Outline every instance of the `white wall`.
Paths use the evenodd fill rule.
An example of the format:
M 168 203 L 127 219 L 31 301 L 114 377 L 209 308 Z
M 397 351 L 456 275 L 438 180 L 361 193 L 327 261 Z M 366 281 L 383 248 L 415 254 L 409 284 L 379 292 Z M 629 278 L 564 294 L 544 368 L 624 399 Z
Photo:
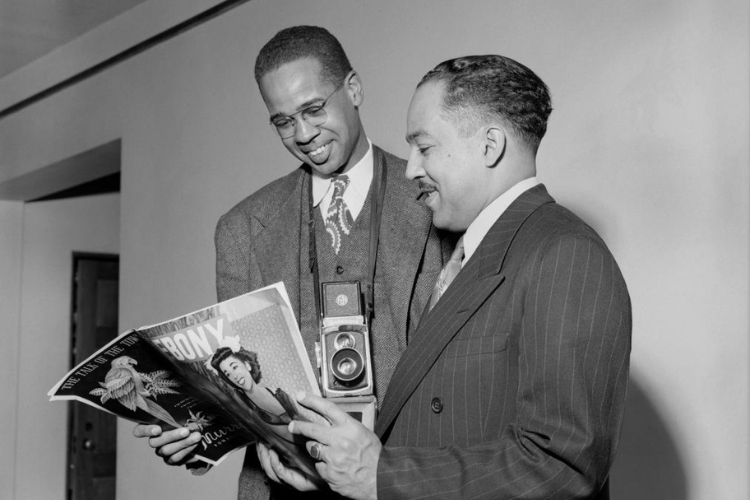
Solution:
M 744 500 L 748 498 L 748 260 L 750 219 L 748 165 L 748 4 L 741 0 L 667 0 L 567 1 L 433 0 L 354 2 L 347 0 L 255 0 L 0 122 L 0 168 L 20 172 L 39 168 L 118 137 L 122 139 L 121 324 L 123 328 L 155 322 L 213 302 L 213 227 L 219 215 L 242 197 L 295 166 L 267 125 L 267 114 L 252 79 L 252 64 L 260 46 L 281 28 L 300 23 L 324 25 L 339 37 L 365 82 L 364 122 L 373 141 L 396 153 L 405 154 L 404 115 L 414 86 L 423 73 L 444 59 L 470 53 L 503 53 L 532 67 L 552 87 L 555 109 L 540 154 L 540 176 L 556 197 L 594 225 L 610 245 L 623 270 L 632 295 L 635 316 L 631 396 L 621 452 L 612 477 L 614 499 Z M 132 426 L 124 423 L 119 429 L 118 499 L 234 497 L 239 455 L 201 479 L 162 465 L 147 447 L 130 436 Z M 19 468 L 19 483 L 30 480 L 40 470 Z
M 26 204 L 23 213 L 23 247 L 21 309 L 21 334 L 17 341 L 18 381 L 18 403 L 16 410 L 15 483 L 15 496 L 5 498 L 65 500 L 68 404 L 48 401 L 47 392 L 70 368 L 70 331 L 73 252 L 117 253 L 119 249 L 119 195 L 112 194 L 79 198 Z
M 5 333 L 0 351 L 0 402 L 0 422 L 4 423 L 0 428 L 0 470 L 4 471 L 4 480 L 0 481 L 0 499 L 13 499 L 15 473 L 17 417 L 16 409 L 19 403 L 18 382 L 18 352 L 20 320 L 20 303 L 22 248 L 23 222 L 23 204 L 19 202 L 0 201 L 0 315 Z

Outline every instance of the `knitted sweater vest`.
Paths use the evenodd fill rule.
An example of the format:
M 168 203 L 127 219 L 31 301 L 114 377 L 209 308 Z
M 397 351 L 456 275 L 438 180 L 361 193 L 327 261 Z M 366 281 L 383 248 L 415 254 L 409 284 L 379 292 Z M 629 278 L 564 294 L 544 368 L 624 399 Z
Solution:
M 363 207 L 355 222 L 349 235 L 344 235 L 338 256 L 333 251 L 330 237 L 327 233 L 319 208 L 314 209 L 316 233 L 315 235 L 320 279 L 321 283 L 336 281 L 359 281 L 363 294 L 369 281 L 369 268 L 368 268 L 372 188 Z M 387 303 L 388 285 L 379 280 L 376 266 L 374 302 L 374 316 L 370 325 L 370 339 L 372 360 L 374 369 L 374 391 L 379 403 L 382 401 L 392 374 L 406 345 L 406 332 L 399 331 Z M 301 324 L 317 325 L 317 315 L 310 277 L 309 293 L 302 293 L 300 299 Z M 318 332 L 308 332 L 302 335 L 309 353 L 314 350 L 314 342 L 319 340 Z

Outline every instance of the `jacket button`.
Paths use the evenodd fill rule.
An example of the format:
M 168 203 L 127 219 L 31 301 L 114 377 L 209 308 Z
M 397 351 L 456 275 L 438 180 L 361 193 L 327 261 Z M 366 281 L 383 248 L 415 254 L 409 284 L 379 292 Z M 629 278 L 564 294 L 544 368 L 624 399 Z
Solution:
M 336 273 L 340 275 L 341 274 L 343 274 L 344 270 L 344 268 L 340 265 L 336 267 Z
M 436 397 L 432 399 L 431 404 L 431 410 L 435 413 L 440 413 L 443 409 L 443 404 L 441 400 Z

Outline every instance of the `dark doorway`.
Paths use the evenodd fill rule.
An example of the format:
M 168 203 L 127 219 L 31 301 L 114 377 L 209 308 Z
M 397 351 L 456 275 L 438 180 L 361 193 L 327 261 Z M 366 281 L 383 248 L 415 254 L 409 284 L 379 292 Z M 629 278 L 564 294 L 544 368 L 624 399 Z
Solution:
M 76 366 L 94 352 L 105 345 L 118 335 L 118 309 L 119 259 L 116 255 L 73 253 L 73 293 L 71 339 L 71 368 Z M 78 402 L 71 402 L 68 436 L 68 500 L 115 500 L 116 451 L 116 417 Z

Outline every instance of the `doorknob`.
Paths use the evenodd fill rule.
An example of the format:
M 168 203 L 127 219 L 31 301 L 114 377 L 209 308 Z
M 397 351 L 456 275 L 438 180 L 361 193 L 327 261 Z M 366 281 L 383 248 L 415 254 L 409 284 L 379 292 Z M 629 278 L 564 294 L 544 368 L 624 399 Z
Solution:
M 84 450 L 92 450 L 96 447 L 95 446 L 92 440 L 88 438 L 87 438 L 83 440 L 82 446 Z

